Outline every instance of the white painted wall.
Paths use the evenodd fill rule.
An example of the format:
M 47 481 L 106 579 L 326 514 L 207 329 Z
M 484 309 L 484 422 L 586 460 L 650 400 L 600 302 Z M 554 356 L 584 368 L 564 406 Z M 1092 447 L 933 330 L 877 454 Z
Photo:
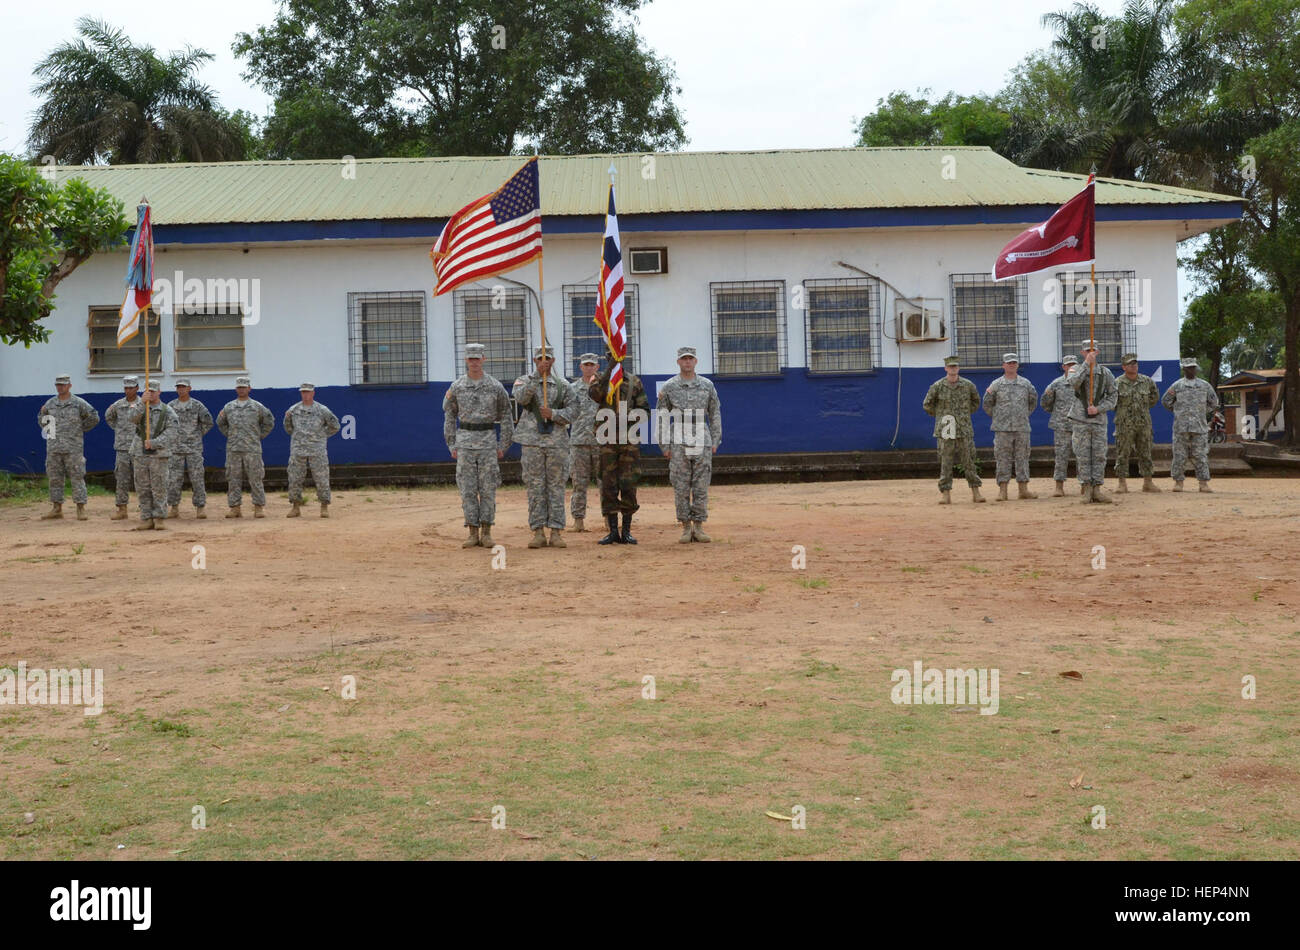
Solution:
M 848 231 L 624 233 L 623 247 L 668 246 L 668 275 L 627 277 L 641 289 L 641 371 L 653 374 L 675 373 L 675 349 L 684 343 L 698 346 L 703 373 L 712 371 L 709 290 L 710 281 L 784 279 L 788 293 L 804 279 L 858 276 L 834 264 L 840 259 L 883 277 L 907 293 L 941 298 L 949 315 L 949 273 L 987 272 L 998 250 L 1021 229 L 964 227 L 936 229 L 879 228 Z M 260 320 L 245 330 L 246 362 L 255 387 L 294 387 L 305 378 L 321 386 L 348 384 L 347 293 L 363 291 L 424 291 L 428 310 L 429 377 L 437 381 L 456 377 L 452 295 L 434 298 L 427 243 L 360 243 L 328 241 L 306 246 L 254 246 L 249 249 L 175 246 L 158 249 L 155 276 L 260 280 Z M 95 256 L 59 287 L 57 310 L 46 323 L 54 331 L 48 345 L 0 348 L 0 396 L 51 393 L 54 374 L 71 373 L 75 392 L 109 392 L 121 389 L 118 374 L 89 376 L 86 323 L 88 306 L 118 306 L 123 294 L 124 252 Z M 1178 357 L 1178 311 L 1174 225 L 1117 223 L 1098 226 L 1098 270 L 1132 270 L 1151 281 L 1151 323 L 1137 328 L 1137 349 L 1145 361 Z M 563 284 L 594 283 L 599 245 L 597 235 L 546 238 L 548 336 L 563 349 Z M 1030 354 L 1023 362 L 1055 362 L 1060 356 L 1056 317 L 1044 312 L 1043 280 L 1051 274 L 1029 279 Z M 950 343 L 904 344 L 901 355 L 904 367 L 939 367 Z M 788 366 L 804 366 L 804 315 L 787 304 Z M 163 315 L 164 389 L 175 379 L 171 317 Z M 197 389 L 230 388 L 236 373 L 192 374 L 206 377 Z M 899 353 L 886 322 L 881 363 L 894 366 Z M 536 267 L 529 265 L 508 276 L 536 287 Z M 881 304 L 892 308 L 892 295 L 885 291 Z M 1064 341 L 1072 352 L 1079 341 Z

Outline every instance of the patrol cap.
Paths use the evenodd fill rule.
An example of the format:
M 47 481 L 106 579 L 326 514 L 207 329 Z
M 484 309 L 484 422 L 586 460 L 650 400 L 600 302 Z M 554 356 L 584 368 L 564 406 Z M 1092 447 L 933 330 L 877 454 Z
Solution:
M 137 388 L 139 385 L 137 377 L 133 375 L 123 376 L 122 384 L 124 388 L 130 387 Z
M 599 357 L 593 353 L 585 353 L 580 356 L 580 364 L 599 364 Z
M 533 354 L 533 359 L 554 358 L 554 349 L 547 345 L 535 347 Z
M 1078 358 L 1071 354 L 1067 354 L 1061 361 L 1063 365 L 1078 365 Z
M 481 359 L 485 358 L 485 353 L 486 349 L 485 344 L 479 343 L 467 343 L 465 349 L 465 357 L 468 359 Z
M 1121 365 L 1126 365 L 1130 363 L 1138 363 L 1138 357 L 1136 353 L 1125 353 L 1121 358 Z
M 64 384 L 71 385 L 71 379 L 69 374 L 60 374 L 55 377 L 54 384 Z
M 1086 352 L 1089 350 L 1099 350 L 1096 341 L 1092 339 L 1084 339 L 1081 344 L 1081 352 Z
M 161 392 L 161 382 L 157 379 L 150 379 L 147 384 L 147 390 L 150 391 Z
M 949 356 L 944 359 L 944 366 L 960 366 L 960 359 L 956 356 Z
M 1010 362 L 1019 363 L 1018 354 L 1014 352 L 1003 353 L 1002 362 L 1006 363 Z
M 189 378 L 177 378 L 174 384 L 176 387 L 183 386 L 190 388 L 191 384 Z
M 1194 358 L 1189 357 L 1180 359 L 1180 365 L 1182 368 L 1195 367 L 1199 367 L 1198 361 Z
M 299 391 L 314 391 L 315 387 L 313 382 L 304 382 L 300 384 Z
M 236 388 L 241 387 L 247 387 L 251 388 L 251 379 L 247 376 L 237 376 L 234 383 Z
M 682 346 L 677 349 L 677 360 L 687 356 L 691 357 L 696 357 L 697 355 L 695 347 L 689 346 Z

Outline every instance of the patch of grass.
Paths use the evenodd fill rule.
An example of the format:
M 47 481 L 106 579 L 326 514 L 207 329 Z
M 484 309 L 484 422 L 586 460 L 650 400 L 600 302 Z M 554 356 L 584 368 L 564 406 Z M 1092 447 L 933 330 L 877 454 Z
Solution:
M 795 579 L 798 584 L 806 589 L 824 589 L 829 587 L 828 581 L 824 578 L 812 578 L 800 577 Z
M 967 571 L 978 574 L 987 574 L 992 572 L 989 569 L 981 567 L 977 565 L 969 564 L 965 564 L 961 566 Z
M 194 734 L 193 730 L 187 725 L 164 719 L 156 719 L 151 722 L 152 731 L 163 733 L 171 733 L 183 737 L 192 737 Z
M 928 568 L 921 566 L 917 566 L 903 565 L 901 571 L 907 573 L 928 573 Z
M 756 585 L 747 585 L 742 588 L 743 592 L 756 593 L 760 593 L 766 590 L 766 586 L 762 584 Z
M 45 476 L 23 475 L 16 475 L 10 472 L 0 471 L 0 507 L 25 505 L 36 503 L 48 503 L 49 493 L 49 482 Z M 112 496 L 113 492 L 92 484 L 87 484 L 87 491 L 89 497 L 101 497 Z
M 85 546 L 84 542 L 76 545 L 72 546 L 72 550 L 74 555 L 80 555 L 84 553 Z

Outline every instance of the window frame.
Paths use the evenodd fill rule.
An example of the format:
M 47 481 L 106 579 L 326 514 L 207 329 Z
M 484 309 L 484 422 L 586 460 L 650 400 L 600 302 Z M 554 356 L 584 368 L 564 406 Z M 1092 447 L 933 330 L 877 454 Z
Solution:
M 603 359 L 606 349 L 603 336 L 594 323 L 594 309 L 591 316 L 574 313 L 573 303 L 576 298 L 590 296 L 599 299 L 599 284 L 562 284 L 566 360 L 565 369 L 573 371 L 565 378 L 577 378 L 581 373 L 578 361 L 586 347 L 586 343 L 575 344 L 574 319 L 585 319 L 592 329 L 596 342 L 593 349 Z M 627 319 L 627 352 L 624 365 L 629 372 L 637 373 L 640 359 L 640 314 L 641 296 L 638 283 L 624 283 L 625 307 Z
M 210 373 L 219 374 L 247 372 L 247 350 L 245 336 L 246 326 L 243 322 L 244 313 L 241 305 L 225 306 L 206 304 L 199 308 L 187 306 L 175 309 L 172 315 L 173 365 L 175 373 Z M 182 346 L 183 332 L 197 329 L 237 329 L 241 330 L 239 347 Z M 240 352 L 240 365 L 234 366 L 182 365 L 181 354 L 202 351 L 232 351 L 236 349 Z M 207 327 L 182 327 L 183 317 L 195 315 L 228 316 L 235 322 Z
M 110 305 L 97 306 L 93 305 L 87 307 L 87 376 L 102 376 L 125 375 L 145 373 L 144 341 L 138 333 L 124 348 L 139 351 L 139 363 L 126 367 L 96 367 L 95 356 L 97 351 L 120 350 L 115 346 L 116 334 L 112 346 L 98 347 L 93 344 L 93 331 L 111 328 L 115 330 L 120 321 L 121 307 Z M 157 347 L 150 345 L 150 356 L 155 364 L 147 369 L 150 374 L 163 374 L 162 359 L 162 335 L 161 314 L 150 306 L 142 318 L 141 332 L 155 331 L 149 338 L 157 341 Z M 111 320 L 98 325 L 94 322 L 97 314 L 111 315 Z
M 951 338 L 950 353 L 960 359 L 963 370 L 989 370 L 1000 369 L 1002 365 L 1001 354 L 1010 351 L 1017 353 L 1021 366 L 1030 363 L 1028 316 L 1028 277 L 1023 275 L 1009 280 L 995 281 L 989 273 L 950 272 L 950 319 L 948 323 Z M 996 362 L 979 362 L 969 354 L 962 352 L 962 322 L 958 305 L 958 291 L 965 288 L 991 290 L 1009 290 L 1012 294 L 1013 324 L 1010 328 L 1011 339 L 1003 343 L 985 344 L 971 344 L 973 348 L 984 349 L 993 345 Z M 988 329 L 985 325 L 975 329 Z
M 787 362 L 787 334 L 786 281 L 782 279 L 746 281 L 710 281 L 710 319 L 713 367 L 712 375 L 721 378 L 781 378 Z M 776 365 L 772 370 L 747 371 L 724 368 L 724 362 L 732 354 L 722 354 L 720 347 L 722 336 L 720 315 L 729 315 L 737 311 L 719 311 L 718 302 L 728 295 L 756 294 L 775 290 L 773 315 L 776 349 L 774 354 Z M 764 351 L 737 351 L 745 356 Z M 741 332 L 728 331 L 725 335 L 744 336 Z
M 804 279 L 801 285 L 804 290 L 803 309 L 805 348 L 805 368 L 808 375 L 817 377 L 877 375 L 880 367 L 881 327 L 880 296 L 880 282 L 876 279 L 860 277 L 851 278 Z M 815 292 L 825 290 L 865 290 L 868 297 L 865 332 L 867 336 L 867 366 L 859 368 L 816 369 L 813 365 L 813 313 L 812 300 Z M 840 353 L 844 350 L 828 350 L 823 352 Z
M 429 386 L 428 315 L 425 291 L 421 290 L 401 291 L 351 291 L 347 293 L 349 360 L 349 385 L 356 388 L 423 388 Z M 367 303 L 418 303 L 418 317 L 410 320 L 384 321 L 402 326 L 419 327 L 418 337 L 389 340 L 367 340 L 366 326 L 374 326 L 378 321 L 369 320 L 364 316 Z M 411 359 L 380 361 L 366 359 L 367 347 L 391 343 L 406 345 L 418 345 L 418 360 Z M 366 377 L 369 365 L 380 367 L 412 364 L 418 362 L 420 367 L 412 375 L 419 378 L 369 381 Z
M 1096 284 L 1113 285 L 1116 290 L 1114 321 L 1117 325 L 1118 344 L 1112 344 L 1103 333 L 1100 318 L 1092 332 L 1098 342 L 1098 362 L 1104 365 L 1119 366 L 1124 353 L 1136 351 L 1136 310 L 1137 278 L 1135 270 L 1096 271 Z M 1087 326 L 1088 314 L 1069 314 L 1075 324 L 1072 334 L 1067 335 L 1066 324 L 1067 312 L 1066 297 L 1069 290 L 1071 304 L 1078 305 L 1078 286 L 1092 282 L 1092 278 L 1081 271 L 1061 271 L 1054 274 L 1060 285 L 1061 307 L 1057 315 L 1058 347 L 1062 354 L 1075 351 L 1091 332 Z M 1096 293 L 1095 317 L 1101 318 L 1102 293 Z M 1113 361 L 1106 349 L 1112 345 L 1117 347 Z M 1082 329 L 1077 325 L 1080 318 L 1083 322 Z M 1107 314 L 1107 323 L 1111 322 L 1111 316 Z
M 490 288 L 461 288 L 453 291 L 455 364 L 454 378 L 464 374 L 465 347 L 468 342 L 484 343 L 487 348 L 484 371 L 498 380 L 509 392 L 515 378 L 533 371 L 532 356 L 533 295 L 526 287 L 505 286 L 504 290 L 508 301 L 522 301 L 522 337 L 491 336 L 468 339 L 466 335 L 467 302 L 472 300 L 491 299 L 497 291 Z M 511 362 L 513 356 L 493 356 L 492 343 L 516 340 L 522 344 L 522 365 L 511 375 L 492 371 L 498 368 L 491 364 Z

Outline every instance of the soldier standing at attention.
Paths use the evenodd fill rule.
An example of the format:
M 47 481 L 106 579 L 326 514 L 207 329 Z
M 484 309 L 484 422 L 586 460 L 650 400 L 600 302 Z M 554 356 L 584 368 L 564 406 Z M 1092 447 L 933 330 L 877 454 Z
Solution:
M 178 431 L 176 443 L 171 455 L 168 492 L 168 518 L 179 518 L 178 506 L 181 498 L 185 473 L 188 468 L 192 491 L 192 499 L 197 519 L 206 519 L 206 500 L 205 469 L 203 455 L 203 437 L 215 424 L 210 412 L 203 403 L 191 397 L 191 386 L 188 378 L 179 378 L 175 384 L 177 398 L 168 404 L 178 418 Z
M 534 534 L 527 547 L 538 548 L 548 546 L 544 528 L 551 527 L 549 546 L 560 548 L 568 547 L 562 536 L 566 518 L 564 507 L 564 483 L 567 477 L 569 451 L 567 425 L 580 415 L 576 392 L 564 378 L 551 376 L 555 352 L 544 344 L 534 349 L 534 371 L 515 380 L 512 394 L 522 413 L 513 438 L 522 446 L 522 473 L 527 492 L 529 525 Z
M 116 511 L 110 520 L 125 520 L 128 513 L 129 493 L 135 483 L 132 466 L 131 446 L 134 435 L 134 427 L 127 422 L 126 414 L 136 403 L 138 396 L 138 377 L 126 375 L 123 379 L 124 396 L 109 406 L 104 415 L 104 421 L 114 430 Z
M 309 468 L 320 504 L 320 516 L 327 519 L 331 496 L 327 439 L 341 430 L 339 420 L 325 405 L 314 402 L 314 383 L 305 382 L 300 385 L 301 401 L 286 411 L 283 422 L 284 428 L 291 438 L 288 472 L 288 493 L 292 508 L 286 517 L 299 517 L 305 476 Z
M 140 510 L 140 524 L 134 530 L 162 530 L 167 516 L 166 506 L 169 475 L 169 458 L 176 445 L 179 432 L 179 421 L 173 410 L 161 401 L 161 382 L 155 379 L 148 382 L 145 395 L 127 414 L 128 421 L 136 428 L 132 444 L 133 467 Z
M 225 518 L 242 518 L 242 480 L 247 476 L 253 501 L 255 518 L 264 518 L 265 495 L 263 486 L 264 470 L 261 442 L 274 429 L 274 416 L 264 405 L 250 397 L 251 381 L 246 375 L 235 379 L 236 399 L 229 401 L 218 414 L 216 424 L 220 432 L 227 437 L 226 470 L 229 510 Z
M 1038 497 L 1029 490 L 1029 454 L 1031 431 L 1029 416 L 1038 404 L 1038 394 L 1031 382 L 1018 376 L 1018 354 L 1012 352 L 1003 355 L 1004 376 L 994 380 L 986 391 L 983 404 L 984 409 L 992 418 L 996 466 L 996 477 L 999 488 L 998 501 L 1007 501 L 1007 487 L 1014 471 L 1020 499 L 1032 499 Z
M 1159 492 L 1153 481 L 1152 443 L 1153 437 L 1150 410 L 1160 399 L 1155 383 L 1151 378 L 1138 372 L 1138 358 L 1136 353 L 1126 353 L 1121 358 L 1123 374 L 1117 378 L 1117 401 L 1115 413 L 1116 443 L 1115 471 L 1118 478 L 1117 493 L 1127 493 L 1127 481 L 1130 454 L 1136 454 L 1140 473 L 1144 480 L 1142 491 L 1147 492 Z
M 37 419 L 46 443 L 46 470 L 48 478 L 51 509 L 41 520 L 61 519 L 65 479 L 70 480 L 77 509 L 77 520 L 87 520 L 85 509 L 88 495 L 85 480 L 84 434 L 94 428 L 99 422 L 99 413 L 86 400 L 72 394 L 70 375 L 56 375 L 55 383 L 57 395 L 47 400 L 39 411 Z
M 572 423 L 569 431 L 570 453 L 569 465 L 573 491 L 570 504 L 574 532 L 584 532 L 589 482 L 599 471 L 599 452 L 595 441 L 594 426 L 595 414 L 599 406 L 586 394 L 596 375 L 599 359 L 595 353 L 585 353 L 580 356 L 581 376 L 571 381 L 575 392 L 579 414 Z
M 465 521 L 469 534 L 462 548 L 493 547 L 490 529 L 495 519 L 495 492 L 500 483 L 499 462 L 513 439 L 514 423 L 510 401 L 501 383 L 484 371 L 485 344 L 469 343 L 466 347 L 466 373 L 453 382 L 443 400 L 444 423 L 443 434 L 451 456 L 456 462 L 456 482 L 460 493 Z M 494 432 L 500 424 L 499 440 Z
M 1118 397 L 1114 376 L 1106 366 L 1097 364 L 1097 346 L 1094 340 L 1085 340 L 1082 345 L 1084 363 L 1076 365 L 1068 377 L 1077 401 L 1069 416 L 1072 427 L 1072 440 L 1084 503 L 1112 503 L 1112 499 L 1102 493 L 1107 446 L 1107 411 L 1114 409 Z M 1092 372 L 1090 402 L 1090 367 Z
M 1068 416 L 1076 398 L 1068 380 L 1070 369 L 1079 362 L 1073 355 L 1066 355 L 1062 362 L 1062 375 L 1049 384 L 1044 391 L 1040 403 L 1043 409 L 1050 412 L 1049 428 L 1054 432 L 1054 467 L 1053 476 L 1056 485 L 1052 497 L 1062 497 L 1064 493 L 1064 483 L 1068 476 L 1068 465 L 1071 448 L 1071 427 Z
M 604 368 L 589 388 L 589 397 L 598 404 L 596 427 L 600 458 L 601 510 L 610 532 L 596 543 L 604 545 L 613 543 L 637 544 L 630 532 L 632 517 L 639 508 L 637 497 L 640 451 L 635 422 L 626 420 L 634 413 L 644 414 L 648 426 L 649 404 L 641 379 L 624 367 L 622 381 L 617 390 L 613 404 L 607 403 L 611 375 L 616 361 L 610 355 Z M 621 432 L 618 422 L 621 416 L 625 424 Z M 619 526 L 620 514 L 622 519 L 621 533 Z
M 981 503 L 985 501 L 979 491 L 982 481 L 976 472 L 971 417 L 980 407 L 980 398 L 974 383 L 959 377 L 959 357 L 951 356 L 944 359 L 946 376 L 932 384 L 923 401 L 923 409 L 935 418 L 934 435 L 936 439 L 940 466 L 939 489 L 941 493 L 941 504 L 951 504 L 952 477 L 954 464 L 960 464 L 971 489 L 973 502 Z
M 696 375 L 697 355 L 694 347 L 684 346 L 677 349 L 678 375 L 664 383 L 659 393 L 657 408 L 662 411 L 680 411 L 683 417 L 679 424 L 674 426 L 670 442 L 663 452 L 669 460 L 669 477 L 674 490 L 676 516 L 683 529 L 679 542 L 711 542 L 711 537 L 702 530 L 708 515 L 708 492 L 711 480 L 712 457 L 721 443 L 721 425 L 720 404 L 713 381 Z
M 1187 456 L 1190 452 L 1200 492 L 1212 493 L 1208 457 L 1208 415 L 1218 408 L 1219 400 L 1213 387 L 1206 381 L 1197 378 L 1198 364 L 1194 358 L 1183 358 L 1180 363 L 1184 376 L 1171 385 L 1161 400 L 1162 405 L 1174 413 L 1171 475 L 1174 481 L 1174 492 L 1182 492 Z

